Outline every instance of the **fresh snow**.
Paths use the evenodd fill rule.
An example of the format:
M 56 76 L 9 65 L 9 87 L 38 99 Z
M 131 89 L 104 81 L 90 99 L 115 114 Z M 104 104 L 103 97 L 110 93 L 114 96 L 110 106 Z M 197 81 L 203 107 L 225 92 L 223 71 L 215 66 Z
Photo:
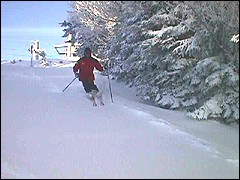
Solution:
M 35 62 L 34 67 L 30 67 L 30 61 L 18 61 L 14 64 L 2 61 L 1 68 L 1 178 L 217 178 L 239 179 L 239 126 L 227 126 L 214 121 L 199 121 L 188 118 L 183 112 L 162 109 L 145 104 L 136 96 L 134 88 L 129 88 L 122 83 L 111 80 L 111 84 L 113 96 L 113 104 L 110 97 L 108 78 L 95 71 L 96 83 L 103 93 L 105 105 L 94 107 L 87 97 L 80 82 L 76 80 L 63 92 L 64 88 L 69 84 L 74 77 L 72 70 L 73 64 L 61 63 L 53 60 L 50 67 L 43 67 Z

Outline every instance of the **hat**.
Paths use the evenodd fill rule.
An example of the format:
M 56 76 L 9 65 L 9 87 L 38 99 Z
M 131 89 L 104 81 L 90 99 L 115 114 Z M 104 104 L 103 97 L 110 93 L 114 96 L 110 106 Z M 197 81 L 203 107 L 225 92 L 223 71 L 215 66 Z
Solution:
M 84 53 L 89 52 L 91 52 L 91 50 L 88 46 L 86 49 L 85 47 Z

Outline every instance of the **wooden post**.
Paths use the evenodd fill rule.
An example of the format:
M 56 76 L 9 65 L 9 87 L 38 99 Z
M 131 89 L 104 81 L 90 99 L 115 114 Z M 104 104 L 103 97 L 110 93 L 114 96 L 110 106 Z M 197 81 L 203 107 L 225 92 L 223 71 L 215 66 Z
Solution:
M 31 55 L 31 67 L 33 67 L 33 63 L 32 60 L 33 62 L 33 57 Z

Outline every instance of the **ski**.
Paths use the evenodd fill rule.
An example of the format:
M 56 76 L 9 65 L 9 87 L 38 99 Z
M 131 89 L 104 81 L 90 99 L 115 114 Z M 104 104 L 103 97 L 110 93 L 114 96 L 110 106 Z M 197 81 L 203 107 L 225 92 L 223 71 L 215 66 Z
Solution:
M 97 106 L 96 99 L 95 101 L 95 97 L 92 93 L 88 93 L 87 96 L 88 99 L 93 102 L 93 106 Z
M 104 105 L 102 93 L 100 92 L 99 91 L 96 95 L 96 96 L 99 101 L 101 106 L 103 106 Z
M 93 102 L 93 106 L 97 106 L 97 104 L 95 100 Z
M 96 99 L 98 100 L 101 106 L 103 106 L 104 105 L 102 93 L 100 92 L 98 92 L 94 90 L 92 91 L 93 99 L 93 106 L 97 106 Z
M 88 93 L 88 99 L 89 99 L 93 102 L 93 106 L 97 106 L 96 98 L 98 100 L 101 106 L 105 105 L 103 101 L 102 93 L 98 92 L 94 90 L 90 93 Z

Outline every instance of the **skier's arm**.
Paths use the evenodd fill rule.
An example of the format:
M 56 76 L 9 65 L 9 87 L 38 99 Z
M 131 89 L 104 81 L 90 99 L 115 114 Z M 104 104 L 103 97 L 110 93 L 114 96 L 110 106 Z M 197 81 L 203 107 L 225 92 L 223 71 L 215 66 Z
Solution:
M 80 70 L 80 65 L 79 61 L 77 62 L 76 63 L 73 68 L 73 71 L 76 78 L 80 77 L 79 76 Z
M 78 72 L 79 68 L 79 64 L 77 63 L 76 63 L 73 68 L 73 70 L 74 74 Z
M 97 70 L 102 71 L 104 70 L 102 65 L 99 63 L 97 63 L 95 67 L 96 67 Z
M 94 65 L 94 66 L 97 70 L 102 71 L 104 70 L 102 65 L 101 65 L 99 61 L 94 58 L 93 57 Z

